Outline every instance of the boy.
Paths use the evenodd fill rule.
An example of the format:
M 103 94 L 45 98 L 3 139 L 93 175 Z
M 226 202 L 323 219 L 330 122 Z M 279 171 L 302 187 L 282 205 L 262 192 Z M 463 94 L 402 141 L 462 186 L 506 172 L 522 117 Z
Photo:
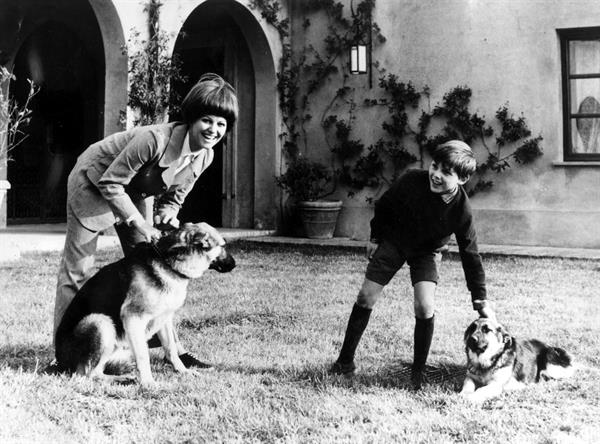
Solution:
M 440 249 L 448 242 L 450 235 L 454 233 L 457 241 L 467 286 L 471 293 L 473 308 L 483 317 L 495 317 L 486 300 L 485 276 L 477 245 L 471 210 L 466 192 L 462 187 L 476 170 L 476 161 L 470 148 L 466 143 L 453 139 L 436 147 L 432 154 L 432 161 L 428 171 L 420 170 L 409 170 L 383 194 L 376 204 L 374 216 L 371 222 L 371 235 L 367 247 L 368 264 L 364 280 L 351 313 L 340 355 L 329 371 L 335 374 L 352 375 L 356 368 L 354 361 L 355 350 L 368 323 L 371 312 L 383 289 L 406 261 L 409 266 L 414 292 L 414 309 L 416 321 L 414 332 L 414 359 L 411 371 L 411 380 L 415 389 L 420 389 L 424 379 L 424 369 L 433 335 L 434 319 L 434 299 L 438 278 L 437 264 L 441 258 Z

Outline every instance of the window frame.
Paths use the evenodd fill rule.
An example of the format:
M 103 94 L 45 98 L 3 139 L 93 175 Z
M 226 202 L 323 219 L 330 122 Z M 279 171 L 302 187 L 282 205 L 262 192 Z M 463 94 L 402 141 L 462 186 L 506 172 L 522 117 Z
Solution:
M 562 80 L 563 120 L 563 129 L 564 133 L 563 142 L 563 157 L 564 161 L 596 161 L 600 161 L 600 152 L 596 153 L 577 153 L 573 151 L 573 133 L 572 122 L 574 122 L 574 117 L 579 117 L 600 118 L 600 112 L 596 113 L 588 113 L 584 114 L 571 111 L 571 81 L 578 79 L 600 79 L 600 71 L 596 73 L 580 74 L 570 74 L 570 42 L 574 40 L 596 40 L 600 41 L 600 27 L 595 27 L 559 29 L 558 33 L 560 41 Z

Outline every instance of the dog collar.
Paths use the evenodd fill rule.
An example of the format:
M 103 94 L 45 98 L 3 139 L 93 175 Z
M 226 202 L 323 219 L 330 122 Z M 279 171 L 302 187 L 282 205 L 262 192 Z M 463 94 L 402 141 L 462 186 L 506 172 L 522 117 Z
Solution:
M 155 253 L 158 255 L 161 260 L 161 262 L 165 264 L 170 270 L 172 272 L 177 276 L 183 279 L 185 279 L 190 280 L 191 278 L 177 270 L 172 266 L 171 266 L 162 254 L 154 242 L 150 242 L 150 244 Z

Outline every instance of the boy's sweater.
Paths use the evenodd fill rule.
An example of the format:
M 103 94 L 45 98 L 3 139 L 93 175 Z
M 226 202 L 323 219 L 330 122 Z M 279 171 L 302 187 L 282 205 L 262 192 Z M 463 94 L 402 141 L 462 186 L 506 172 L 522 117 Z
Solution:
M 371 239 L 377 242 L 384 240 L 390 241 L 408 255 L 437 250 L 447 243 L 451 235 L 455 234 L 468 288 L 471 293 L 474 310 L 480 309 L 485 302 L 486 296 L 485 275 L 478 249 L 475 229 L 473 224 L 471 207 L 465 190 L 460 186 L 457 194 L 451 202 L 445 203 L 439 194 L 431 192 L 429 183 L 428 172 L 424 170 L 409 170 L 385 192 L 375 205 L 375 213 L 371 223 Z

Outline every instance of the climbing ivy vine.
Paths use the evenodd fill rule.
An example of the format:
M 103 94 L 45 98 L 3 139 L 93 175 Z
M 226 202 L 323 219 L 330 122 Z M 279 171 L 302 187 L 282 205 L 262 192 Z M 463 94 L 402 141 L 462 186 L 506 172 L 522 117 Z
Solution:
M 166 119 L 169 109 L 175 110 L 181 98 L 170 87 L 173 82 L 185 82 L 185 78 L 181 73 L 181 61 L 176 53 L 171 57 L 168 52 L 169 35 L 159 27 L 159 21 L 160 9 L 163 5 L 160 0 L 150 0 L 143 9 L 147 14 L 148 25 L 147 38 L 142 40 L 140 30 L 132 30 L 132 34 L 122 51 L 128 56 L 129 68 L 129 78 L 128 105 L 133 111 L 135 116 L 133 121 L 134 125 L 144 125 L 162 122 Z M 125 116 L 122 112 L 122 121 Z
M 529 164 L 544 153 L 541 147 L 542 135 L 533 136 L 524 116 L 515 117 L 506 104 L 499 107 L 491 123 L 484 116 L 469 110 L 473 90 L 465 85 L 457 86 L 446 93 L 440 103 L 431 106 L 431 90 L 427 85 L 419 88 L 410 81 L 403 81 L 373 60 L 371 68 L 379 75 L 377 97 L 367 99 L 360 103 L 356 102 L 356 89 L 350 86 L 346 56 L 351 45 L 362 35 L 371 35 L 374 49 L 387 41 L 372 18 L 376 0 L 363 0 L 348 14 L 341 2 L 333 0 L 308 0 L 302 3 L 303 29 L 306 33 L 311 25 L 311 18 L 318 14 L 325 18 L 327 32 L 321 49 L 309 44 L 294 51 L 290 39 L 290 20 L 282 17 L 281 4 L 276 0 L 253 0 L 251 4 L 267 22 L 277 30 L 282 43 L 282 54 L 277 75 L 280 106 L 284 128 L 280 135 L 283 149 L 288 161 L 287 170 L 276 182 L 292 196 L 302 196 L 302 189 L 314 188 L 311 197 L 315 199 L 332 193 L 339 185 L 343 185 L 351 196 L 363 189 L 372 190 L 366 200 L 371 201 L 408 167 L 415 164 L 423 168 L 428 155 L 435 146 L 450 139 L 461 139 L 472 146 L 485 150 L 485 160 L 479 163 L 476 176 L 469 184 L 470 194 L 491 188 L 494 182 L 491 174 L 504 172 L 514 164 Z M 308 151 L 305 125 L 316 113 L 319 117 L 331 155 L 330 175 L 322 163 L 303 158 Z M 380 136 L 368 146 L 354 132 L 356 120 L 369 107 L 383 107 L 388 113 L 382 124 Z M 313 97 L 326 86 L 336 88 L 332 100 L 319 110 L 314 110 Z

